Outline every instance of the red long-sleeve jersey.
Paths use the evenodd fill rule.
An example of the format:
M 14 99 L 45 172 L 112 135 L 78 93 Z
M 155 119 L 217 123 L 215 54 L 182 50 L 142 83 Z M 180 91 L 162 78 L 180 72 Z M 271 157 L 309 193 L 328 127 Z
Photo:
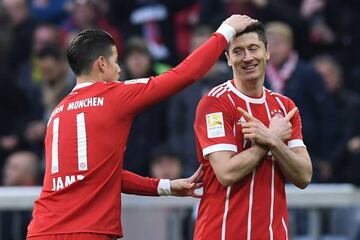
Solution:
M 107 82 L 85 83 L 77 85 L 71 93 L 62 100 L 52 113 L 48 122 L 45 140 L 46 168 L 42 192 L 35 204 L 33 219 L 28 228 L 28 237 L 51 234 L 89 232 L 122 236 L 121 220 L 121 192 L 134 193 L 145 195 L 156 195 L 158 180 L 145 179 L 122 170 L 124 153 L 131 124 L 135 115 L 144 108 L 174 94 L 203 76 L 216 61 L 228 43 L 223 34 L 215 33 L 209 40 L 176 67 L 159 76 L 143 79 L 130 80 L 123 82 Z
M 283 117 L 295 107 L 294 101 L 284 96 L 273 92 L 264 88 L 262 98 L 252 98 L 240 92 L 234 85 L 234 80 L 230 80 L 212 89 L 208 94 L 203 97 L 198 106 L 194 125 L 197 143 L 198 159 L 203 166 L 204 174 L 203 180 L 204 186 L 204 192 L 201 200 L 195 227 L 194 240 L 223 240 L 227 239 L 236 240 L 285 240 L 289 239 L 287 208 L 285 190 L 285 180 L 280 168 L 270 151 L 252 172 L 231 186 L 225 187 L 218 180 L 208 158 L 209 154 L 220 151 L 231 151 L 237 153 L 244 151 L 252 145 L 251 141 L 244 139 L 242 131 L 242 123 L 246 121 L 236 107 L 240 107 L 262 122 L 265 126 L 269 125 L 270 119 L 276 116 Z M 301 119 L 298 111 L 291 120 L 292 128 L 292 134 L 287 142 L 288 148 L 305 147 L 301 130 Z

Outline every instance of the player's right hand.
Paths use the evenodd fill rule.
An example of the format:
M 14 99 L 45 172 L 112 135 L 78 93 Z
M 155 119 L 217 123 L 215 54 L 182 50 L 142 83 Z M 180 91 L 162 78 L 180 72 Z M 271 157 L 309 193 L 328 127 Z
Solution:
M 245 30 L 246 27 L 259 21 L 253 19 L 246 15 L 242 15 L 236 14 L 237 15 L 233 15 L 226 19 L 223 23 L 224 23 L 234 28 L 236 33 L 239 33 Z
M 201 188 L 202 186 L 202 179 L 204 172 L 203 174 L 202 164 L 198 169 L 191 177 L 187 178 L 171 180 L 170 182 L 171 192 L 173 196 L 185 197 L 190 196 L 194 197 L 195 198 L 201 198 L 202 195 L 195 192 L 195 190 Z

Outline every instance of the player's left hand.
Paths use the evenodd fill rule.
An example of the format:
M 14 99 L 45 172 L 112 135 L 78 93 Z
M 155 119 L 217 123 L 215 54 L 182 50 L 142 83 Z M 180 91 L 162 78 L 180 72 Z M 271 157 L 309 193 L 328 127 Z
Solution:
M 202 187 L 202 182 L 201 182 L 203 175 L 202 165 L 198 169 L 191 177 L 187 178 L 172 180 L 170 182 L 171 191 L 173 196 L 185 197 L 190 196 L 197 198 L 201 198 L 202 195 L 196 193 L 195 190 Z
M 268 145 L 272 138 L 276 137 L 275 136 L 261 121 L 254 117 L 244 110 L 242 108 L 238 107 L 238 111 L 242 114 L 246 121 L 246 122 L 242 124 L 242 133 L 244 134 L 244 138 L 252 140 L 259 144 L 264 145 Z
M 269 126 L 269 130 L 276 134 L 280 139 L 284 142 L 290 138 L 292 133 L 292 126 L 290 122 L 295 113 L 298 109 L 295 107 L 284 117 L 275 117 L 271 119 L 270 118 Z

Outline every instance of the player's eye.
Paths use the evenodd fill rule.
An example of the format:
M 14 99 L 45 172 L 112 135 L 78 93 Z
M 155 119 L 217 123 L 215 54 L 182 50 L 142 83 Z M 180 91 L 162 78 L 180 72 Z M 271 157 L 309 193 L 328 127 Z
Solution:
M 259 48 L 256 46 L 252 46 L 248 49 L 251 51 L 255 51 Z
M 243 50 L 239 48 L 237 48 L 233 50 L 233 53 L 237 55 L 238 55 L 243 53 Z

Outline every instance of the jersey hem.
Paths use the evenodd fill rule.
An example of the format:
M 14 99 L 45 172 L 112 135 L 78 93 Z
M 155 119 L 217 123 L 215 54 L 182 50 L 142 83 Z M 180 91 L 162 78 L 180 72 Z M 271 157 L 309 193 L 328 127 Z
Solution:
M 68 231 L 62 232 L 57 232 L 45 233 L 27 234 L 26 238 L 28 238 L 40 236 L 52 235 L 63 234 L 83 233 L 92 233 L 106 235 L 113 235 L 119 238 L 123 237 L 123 233 L 121 232 L 106 232 L 90 230 L 82 230 L 80 231 L 72 231 L 66 232 Z

